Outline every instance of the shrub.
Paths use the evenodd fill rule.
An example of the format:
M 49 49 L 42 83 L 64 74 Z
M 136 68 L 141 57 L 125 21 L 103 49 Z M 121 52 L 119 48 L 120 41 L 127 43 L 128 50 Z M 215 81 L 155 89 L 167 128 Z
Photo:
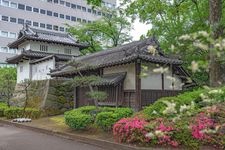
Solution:
M 147 107 L 143 110 L 143 113 L 150 119 L 154 119 L 160 117 L 174 117 L 176 113 L 184 113 L 180 111 L 184 108 L 190 109 L 188 108 L 193 107 L 199 108 L 198 102 L 201 98 L 199 94 L 204 93 L 208 90 L 200 89 L 195 91 L 190 92 L 186 92 L 173 97 L 165 97 L 161 98 L 158 100 L 153 104 Z M 176 110 L 175 109 L 174 113 L 165 113 L 165 110 L 168 109 L 168 110 L 171 109 L 168 105 L 173 103 Z M 192 104 L 195 104 L 196 102 L 197 104 L 192 106 Z
M 115 114 L 112 112 L 102 112 L 98 114 L 97 114 L 95 123 L 102 129 L 106 131 L 111 129 L 112 125 L 117 121 L 118 121 L 118 116 L 115 112 Z
M 85 107 L 81 107 L 77 109 L 76 110 L 76 111 L 80 111 L 82 113 L 86 114 L 90 114 L 91 112 L 96 110 L 96 107 L 94 106 L 83 106 Z
M 134 143 L 138 144 L 142 144 L 150 141 L 150 138 L 148 137 L 146 137 L 147 131 L 145 128 L 145 126 L 149 123 L 144 120 L 145 119 L 135 118 L 124 118 L 120 120 L 115 124 L 114 124 L 113 128 L 113 132 L 114 138 L 118 141 L 122 143 L 130 143 L 134 144 Z
M 129 108 L 114 108 L 114 110 L 113 108 L 111 112 L 109 108 L 108 110 L 109 110 L 108 112 L 104 112 L 104 111 L 97 114 L 95 123 L 102 129 L 106 131 L 111 130 L 113 125 L 114 124 L 119 120 L 122 118 L 130 117 L 133 113 L 133 111 Z
M 72 110 L 64 113 L 65 121 L 65 122 L 70 128 L 79 130 L 80 129 L 84 129 L 86 128 L 93 123 L 93 121 L 91 115 L 81 113 L 80 111 L 76 110 Z
M 0 117 L 3 117 L 4 115 L 4 110 L 9 107 L 4 103 L 0 103 Z
M 24 116 L 23 115 L 23 108 L 15 107 L 12 107 L 5 109 L 4 114 L 7 119 L 11 119 L 24 117 L 29 118 L 36 119 L 40 117 L 41 113 L 39 110 L 31 108 L 27 108 L 25 111 Z

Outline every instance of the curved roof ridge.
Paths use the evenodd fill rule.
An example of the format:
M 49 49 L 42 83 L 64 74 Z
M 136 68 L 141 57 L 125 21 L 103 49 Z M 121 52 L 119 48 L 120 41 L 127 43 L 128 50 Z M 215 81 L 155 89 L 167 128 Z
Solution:
M 91 55 L 85 55 L 77 58 L 76 60 L 78 60 L 78 61 L 82 59 L 88 59 L 98 56 L 102 56 L 111 54 L 123 51 L 124 50 L 126 51 L 127 49 L 125 48 L 130 48 L 131 46 L 135 46 L 131 48 L 133 49 L 139 47 L 142 43 L 143 45 L 147 44 L 148 41 L 152 41 L 151 42 L 155 41 L 155 39 L 151 37 L 149 38 L 143 40 L 135 41 L 133 41 L 133 42 L 122 45 L 116 47 L 110 48 L 106 50 L 104 50 L 90 54 Z M 149 42 L 148 44 L 150 44 Z

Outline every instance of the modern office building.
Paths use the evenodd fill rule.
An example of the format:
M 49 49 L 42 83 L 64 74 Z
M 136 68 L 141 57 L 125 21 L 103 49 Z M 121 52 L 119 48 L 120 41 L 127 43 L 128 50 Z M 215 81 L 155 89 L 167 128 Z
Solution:
M 6 46 L 16 39 L 18 34 L 24 23 L 26 23 L 32 27 L 37 28 L 48 31 L 62 32 L 66 32 L 66 24 L 74 25 L 80 22 L 86 23 L 90 23 L 90 22 L 100 18 L 102 16 L 107 15 L 98 10 L 94 9 L 87 4 L 86 0 L 0 0 L 0 67 L 8 65 L 5 61 L 7 57 L 11 57 L 17 53 L 17 49 L 10 49 Z M 104 0 L 103 5 L 107 7 L 112 8 L 116 6 L 116 0 Z

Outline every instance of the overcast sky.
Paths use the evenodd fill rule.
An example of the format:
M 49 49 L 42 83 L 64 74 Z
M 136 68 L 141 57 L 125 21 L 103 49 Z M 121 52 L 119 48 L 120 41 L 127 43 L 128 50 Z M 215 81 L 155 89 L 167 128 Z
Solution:
M 131 31 L 131 35 L 133 38 L 133 40 L 139 40 L 141 35 L 146 35 L 148 30 L 151 28 L 151 25 L 146 25 L 142 23 L 140 23 L 137 19 L 133 24 L 133 30 Z
M 140 23 L 137 19 L 133 24 L 133 30 L 131 31 L 131 35 L 133 38 L 133 40 L 139 40 L 141 35 L 146 35 L 148 30 L 151 28 L 151 25 L 146 25 L 142 23 Z M 117 5 L 119 5 L 121 0 L 117 0 Z

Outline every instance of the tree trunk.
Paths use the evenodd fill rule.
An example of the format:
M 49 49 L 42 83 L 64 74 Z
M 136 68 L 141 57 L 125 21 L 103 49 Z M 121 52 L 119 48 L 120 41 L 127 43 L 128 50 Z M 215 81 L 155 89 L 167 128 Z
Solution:
M 210 25 L 213 35 L 214 39 L 215 39 L 219 38 L 222 34 L 222 29 L 220 25 L 220 22 L 222 14 L 222 0 L 209 0 L 209 19 Z M 222 82 L 221 77 L 222 73 L 221 70 L 220 63 L 217 59 L 216 53 L 212 45 L 211 48 L 209 52 L 209 59 L 210 57 L 209 66 L 210 86 L 212 87 L 216 87 L 220 86 Z

